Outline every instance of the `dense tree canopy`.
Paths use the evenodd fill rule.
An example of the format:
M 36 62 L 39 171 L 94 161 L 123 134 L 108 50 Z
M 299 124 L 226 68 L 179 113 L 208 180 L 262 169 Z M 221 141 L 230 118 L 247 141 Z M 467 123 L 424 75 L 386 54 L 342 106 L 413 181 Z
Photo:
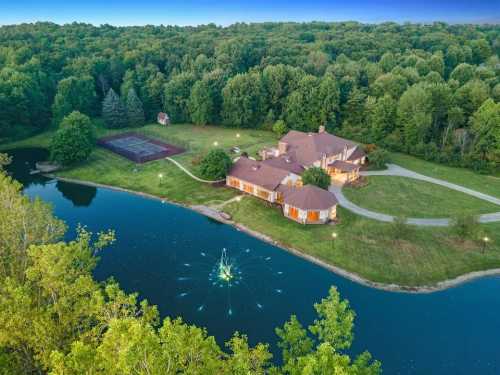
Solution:
M 324 124 L 329 130 L 365 143 L 376 143 L 383 147 L 422 156 L 432 160 L 458 165 L 489 169 L 496 167 L 478 145 L 492 142 L 480 140 L 487 134 L 472 129 L 473 116 L 489 98 L 498 103 L 500 96 L 500 27 L 496 25 L 452 25 L 437 23 L 428 25 L 385 23 L 373 25 L 351 22 L 335 23 L 296 23 L 235 24 L 228 27 L 219 27 L 213 24 L 194 27 L 157 26 L 133 27 L 94 26 L 81 24 L 59 26 L 48 23 L 27 24 L 0 27 L 0 138 L 22 136 L 47 127 L 52 116 L 54 124 L 74 109 L 91 116 L 100 114 L 99 103 L 112 88 L 125 101 L 131 88 L 142 102 L 146 121 L 153 121 L 159 111 L 166 111 L 174 122 L 188 122 L 269 129 L 279 120 L 283 120 L 287 128 L 310 131 Z M 494 143 L 487 152 L 499 153 Z M 115 127 L 125 126 L 117 122 L 124 114 L 116 117 Z
M 303 172 L 302 179 L 304 186 L 309 184 L 317 186 L 323 189 L 327 190 L 331 183 L 331 179 L 329 174 L 325 172 L 325 170 L 321 168 L 317 167 L 312 167 Z

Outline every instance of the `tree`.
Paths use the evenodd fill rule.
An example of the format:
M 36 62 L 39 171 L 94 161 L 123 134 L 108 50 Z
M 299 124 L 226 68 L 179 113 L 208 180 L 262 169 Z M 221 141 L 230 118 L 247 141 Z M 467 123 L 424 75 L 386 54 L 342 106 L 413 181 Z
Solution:
M 370 153 L 369 152 L 368 157 L 370 164 L 377 168 L 385 168 L 387 163 L 391 162 L 390 161 L 389 153 L 385 150 L 381 148 L 377 148 Z
M 259 126 L 265 113 L 263 106 L 263 96 L 261 80 L 259 73 L 248 73 L 246 74 L 238 74 L 229 80 L 223 90 L 223 121 L 228 126 L 255 128 Z
M 93 126 L 88 116 L 75 111 L 65 117 L 61 123 L 59 128 L 51 140 L 50 147 L 51 159 L 65 166 L 86 160 L 90 155 L 95 145 L 95 138 Z
M 287 133 L 288 131 L 288 129 L 285 122 L 283 120 L 279 120 L 275 122 L 272 129 L 274 133 L 281 137 Z
M 347 300 L 341 300 L 337 289 L 333 287 L 329 290 L 329 295 L 320 302 L 314 305 L 318 318 L 308 327 L 309 333 L 305 330 L 294 315 L 282 328 L 277 328 L 276 332 L 280 339 L 278 346 L 282 349 L 283 359 L 282 374 L 314 374 L 345 373 L 374 375 L 380 373 L 380 362 L 372 361 L 369 353 L 365 352 L 356 358 L 352 363 L 347 355 L 341 354 L 343 350 L 348 349 L 351 345 L 353 337 L 352 332 L 355 314 L 350 308 Z
M 371 136 L 375 142 L 379 142 L 385 139 L 385 137 L 395 129 L 396 123 L 397 103 L 390 95 L 385 95 L 378 99 L 370 107 L 370 101 L 367 99 L 367 123 L 371 130 Z
M 102 104 L 102 115 L 105 123 L 107 127 L 112 128 L 123 128 L 127 126 L 127 112 L 125 106 L 119 97 L 112 88 L 108 92 Z
M 128 124 L 128 126 L 133 127 L 139 127 L 145 125 L 145 116 L 143 106 L 141 101 L 137 95 L 134 89 L 131 88 L 128 92 L 126 104 Z
M 305 170 L 302 176 L 302 181 L 304 185 L 310 184 L 321 188 L 327 190 L 331 183 L 330 175 L 325 172 L 322 168 L 316 167 L 312 167 Z
M 480 159 L 489 161 L 496 164 L 500 163 L 500 103 L 496 103 L 491 99 L 487 99 L 473 115 L 471 118 L 471 125 L 474 136 L 474 152 Z
M 188 106 L 190 115 L 193 122 L 198 125 L 215 124 L 220 122 L 220 116 L 222 108 L 222 91 L 226 82 L 226 74 L 221 70 L 216 70 L 209 73 L 206 73 L 201 80 L 196 81 L 191 91 Z
M 190 116 L 188 106 L 192 88 L 196 78 L 194 74 L 189 72 L 183 72 L 172 77 L 165 86 L 164 91 L 164 109 L 169 115 L 172 122 L 177 123 L 190 122 Z
M 477 218 L 471 215 L 465 214 L 461 214 L 454 218 L 452 222 L 452 230 L 460 239 L 464 240 L 473 236 L 477 233 L 478 229 L 478 225 Z
M 227 173 L 231 167 L 232 163 L 231 158 L 223 150 L 219 149 L 215 149 L 210 151 L 202 160 L 200 164 L 200 172 L 203 178 L 211 180 L 220 180 L 226 177 Z
M 72 76 L 61 80 L 58 84 L 57 89 L 52 108 L 53 116 L 53 121 L 55 124 L 59 124 L 65 116 L 69 115 L 71 112 L 76 111 L 80 112 L 89 116 L 96 114 L 97 97 L 95 91 L 94 80 L 90 75 L 78 76 L 80 77 Z
M 403 131 L 406 146 L 412 147 L 425 141 L 432 124 L 431 104 L 430 99 L 425 86 L 420 83 L 409 88 L 400 98 L 397 111 L 398 125 Z
M 457 65 L 453 70 L 450 75 L 450 79 L 452 79 L 458 81 L 460 85 L 464 85 L 464 84 L 472 79 L 474 75 L 474 67 L 468 64 L 464 63 Z

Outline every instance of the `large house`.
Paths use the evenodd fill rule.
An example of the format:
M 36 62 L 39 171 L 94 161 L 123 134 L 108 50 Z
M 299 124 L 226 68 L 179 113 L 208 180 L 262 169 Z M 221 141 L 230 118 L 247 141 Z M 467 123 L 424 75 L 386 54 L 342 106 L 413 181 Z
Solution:
M 226 180 L 227 185 L 270 202 L 281 205 L 285 216 L 301 223 L 324 223 L 336 218 L 336 210 L 337 200 L 333 194 L 325 190 L 309 185 L 303 187 L 301 175 L 307 168 L 318 167 L 324 169 L 337 183 L 344 183 L 353 181 L 359 178 L 359 170 L 361 165 L 365 163 L 366 157 L 364 151 L 356 144 L 348 140 L 332 135 L 325 131 L 321 126 L 318 133 L 306 133 L 298 131 L 291 131 L 280 140 L 277 148 L 269 148 L 261 151 L 262 161 L 258 161 L 243 157 L 237 160 L 228 174 Z

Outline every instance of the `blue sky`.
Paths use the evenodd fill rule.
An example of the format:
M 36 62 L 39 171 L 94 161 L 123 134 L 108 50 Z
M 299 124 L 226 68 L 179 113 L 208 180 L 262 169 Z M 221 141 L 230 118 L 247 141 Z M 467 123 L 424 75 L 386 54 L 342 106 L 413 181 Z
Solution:
M 449 22 L 500 22 L 500 0 L 346 0 L 218 0 L 186 0 L 180 1 L 164 0 L 0 0 L 0 24 L 11 24 L 24 22 L 47 21 L 66 23 L 76 21 L 96 24 L 131 25 L 158 24 L 193 25 L 212 23 L 226 25 L 237 22 L 290 21 L 335 21 L 354 20 L 364 22 L 396 21 L 427 22 L 438 20 Z

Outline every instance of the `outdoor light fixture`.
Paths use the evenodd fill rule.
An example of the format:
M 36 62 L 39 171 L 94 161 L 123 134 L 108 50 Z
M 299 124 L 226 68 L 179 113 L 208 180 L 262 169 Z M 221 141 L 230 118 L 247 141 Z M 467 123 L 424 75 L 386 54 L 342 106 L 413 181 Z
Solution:
M 240 134 L 238 132 L 236 135 L 237 138 L 240 138 Z
M 487 243 L 490 241 L 490 238 L 486 236 L 484 237 L 483 238 L 483 246 L 482 251 L 484 252 L 486 248 Z
M 162 179 L 163 178 L 163 174 L 161 173 L 159 173 L 158 176 L 159 179 Z
M 337 238 L 337 234 L 336 232 L 332 232 L 332 249 L 336 248 L 335 247 L 335 239 Z
M 218 146 L 218 142 L 216 141 L 214 141 L 213 145 L 216 146 Z

